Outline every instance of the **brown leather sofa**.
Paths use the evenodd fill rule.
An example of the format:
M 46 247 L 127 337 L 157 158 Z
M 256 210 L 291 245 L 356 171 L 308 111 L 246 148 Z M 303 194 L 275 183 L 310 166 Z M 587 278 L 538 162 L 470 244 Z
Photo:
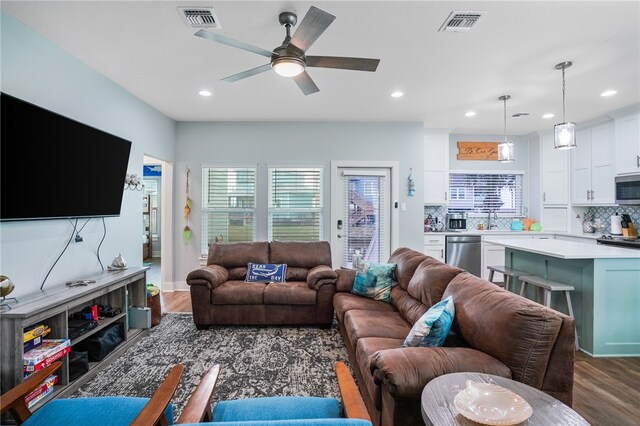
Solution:
M 187 283 L 190 287 L 194 321 L 199 330 L 213 324 L 229 325 L 297 325 L 314 324 L 327 328 L 331 326 L 334 314 L 332 300 L 335 290 L 336 275 L 331 266 L 331 253 L 329 242 L 250 242 L 216 244 L 210 245 L 207 265 L 188 274 Z M 248 262 L 287 264 L 286 283 L 245 283 Z
M 397 263 L 395 274 L 397 284 L 392 288 L 390 303 L 372 300 L 350 293 L 356 271 L 348 269 L 338 270 L 337 292 L 334 297 L 334 305 L 340 329 L 357 377 L 362 395 L 374 425 L 423 425 L 420 397 L 424 386 L 431 380 L 441 375 L 458 372 L 479 372 L 497 375 L 519 381 L 541 390 L 570 406 L 572 401 L 574 346 L 574 322 L 572 318 L 502 289 L 496 285 L 408 248 L 400 248 L 393 253 L 388 263 Z M 444 347 L 401 347 L 414 322 L 435 303 L 451 294 L 455 307 L 454 323 Z

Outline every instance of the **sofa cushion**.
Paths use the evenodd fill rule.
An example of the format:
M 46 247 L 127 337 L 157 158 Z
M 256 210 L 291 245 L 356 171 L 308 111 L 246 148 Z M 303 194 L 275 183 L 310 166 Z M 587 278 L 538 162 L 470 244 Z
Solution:
M 329 243 L 327 241 L 311 242 L 286 242 L 272 241 L 269 246 L 270 254 L 269 254 L 271 263 L 287 263 L 288 267 L 311 268 L 320 265 L 326 265 L 331 266 L 331 252 Z
M 309 288 L 306 282 L 292 281 L 293 282 L 281 283 L 273 283 L 266 286 L 264 292 L 264 304 L 269 304 L 273 305 L 277 304 L 286 305 L 314 305 L 316 302 L 316 291 Z
M 390 299 L 391 304 L 403 317 L 409 324 L 414 324 L 428 309 L 421 301 L 410 296 L 407 291 L 398 286 L 392 288 Z
M 344 321 L 344 316 L 346 312 L 354 309 L 372 311 L 394 311 L 393 307 L 387 303 L 366 298 L 349 293 L 336 293 L 333 298 L 333 304 L 338 320 L 342 324 Z
M 210 245 L 209 248 L 207 264 L 216 264 L 230 269 L 236 267 L 246 267 L 249 262 L 258 263 L 269 263 L 269 242 L 247 242 L 245 243 L 223 243 Z M 285 262 L 275 262 L 278 263 L 287 263 Z
M 370 397 L 374 402 L 377 409 L 381 410 L 381 390 L 379 384 L 376 384 L 373 376 L 370 370 L 370 357 L 375 353 L 380 350 L 398 348 L 402 346 L 403 340 L 401 339 L 371 337 L 359 339 L 356 346 L 356 355 L 357 365 L 360 369 L 360 373 L 364 380 L 364 385 Z
M 286 272 L 286 281 L 304 281 L 307 279 L 307 275 L 310 268 L 291 267 L 288 265 Z
M 396 281 L 402 288 L 406 290 L 410 280 L 419 264 L 428 257 L 423 254 L 409 248 L 403 247 L 394 251 L 389 259 L 388 263 L 393 263 L 397 264 L 395 272 Z
M 440 301 L 445 290 L 453 278 L 465 271 L 459 268 L 439 262 L 432 258 L 427 258 L 418 266 L 408 285 L 407 290 L 410 296 L 419 300 L 428 308 Z
M 344 327 L 349 337 L 354 351 L 360 338 L 371 337 L 375 337 L 399 339 L 404 339 L 409 332 L 411 327 L 402 317 L 398 312 L 384 311 L 349 310 L 344 317 Z
M 507 366 L 489 355 L 477 350 L 465 348 L 415 347 L 379 350 L 370 357 L 370 369 L 373 374 L 376 383 L 385 383 L 389 392 L 393 398 L 419 401 L 424 386 L 433 379 L 449 373 L 464 372 L 476 372 L 497 375 L 502 377 L 511 378 L 511 372 Z
M 454 321 L 454 331 L 459 334 L 473 347 L 499 360 L 511 369 L 513 379 L 522 382 L 538 389 L 542 386 L 549 358 L 562 324 L 562 314 L 497 287 L 492 283 L 463 272 L 454 278 L 445 291 L 444 297 L 453 296 L 456 313 Z
M 352 290 L 352 293 L 366 297 L 375 300 L 389 302 L 390 294 L 396 265 L 387 263 L 376 263 L 364 261 L 358 266 Z
M 425 347 L 432 346 L 442 346 L 446 339 L 454 318 L 455 312 L 453 300 L 451 295 L 431 307 L 413 326 L 409 334 L 403 343 L 403 347 L 412 347 L 421 346 Z
M 244 280 L 246 276 L 247 272 L 247 268 L 246 265 L 242 267 L 237 267 L 229 268 L 228 271 L 229 275 L 228 279 L 231 280 Z
M 256 305 L 263 304 L 263 294 L 267 285 L 263 283 L 245 283 L 242 281 L 228 281 L 211 291 L 211 303 L 214 305 Z

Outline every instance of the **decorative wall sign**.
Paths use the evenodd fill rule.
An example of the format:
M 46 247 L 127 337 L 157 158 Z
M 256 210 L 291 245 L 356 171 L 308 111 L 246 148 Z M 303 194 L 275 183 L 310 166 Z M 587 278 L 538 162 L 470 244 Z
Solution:
M 499 142 L 484 142 L 462 141 L 457 142 L 458 149 L 457 160 L 481 160 L 496 161 L 498 158 L 498 148 Z

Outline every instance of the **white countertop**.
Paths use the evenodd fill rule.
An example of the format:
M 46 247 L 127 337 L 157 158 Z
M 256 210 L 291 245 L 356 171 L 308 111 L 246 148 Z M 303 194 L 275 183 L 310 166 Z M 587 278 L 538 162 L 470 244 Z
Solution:
M 602 258 L 613 259 L 624 259 L 622 258 L 640 259 L 640 250 L 629 248 L 621 248 L 602 245 L 598 245 L 553 239 L 512 239 L 497 237 L 487 238 L 484 242 L 510 248 L 563 259 L 598 259 Z

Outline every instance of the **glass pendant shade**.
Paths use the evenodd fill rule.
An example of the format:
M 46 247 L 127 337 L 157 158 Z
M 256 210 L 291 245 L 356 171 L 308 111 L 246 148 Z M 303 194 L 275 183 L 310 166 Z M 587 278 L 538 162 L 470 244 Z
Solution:
M 571 149 L 576 147 L 575 130 L 575 123 L 571 122 L 567 122 L 554 125 L 554 148 L 560 150 L 567 149 Z
M 284 58 L 280 59 L 274 59 L 272 67 L 277 74 L 286 77 L 294 77 L 298 75 L 304 71 L 304 66 L 303 62 L 294 58 Z
M 562 109 L 563 123 L 557 124 L 554 127 L 554 149 L 562 150 L 571 149 L 576 147 L 575 124 L 574 122 L 567 122 L 565 119 L 565 69 L 572 66 L 572 61 L 566 61 L 556 65 L 555 69 L 562 71 Z
M 498 161 L 507 163 L 508 162 L 513 162 L 515 155 L 514 143 L 505 141 L 505 142 L 498 144 Z

